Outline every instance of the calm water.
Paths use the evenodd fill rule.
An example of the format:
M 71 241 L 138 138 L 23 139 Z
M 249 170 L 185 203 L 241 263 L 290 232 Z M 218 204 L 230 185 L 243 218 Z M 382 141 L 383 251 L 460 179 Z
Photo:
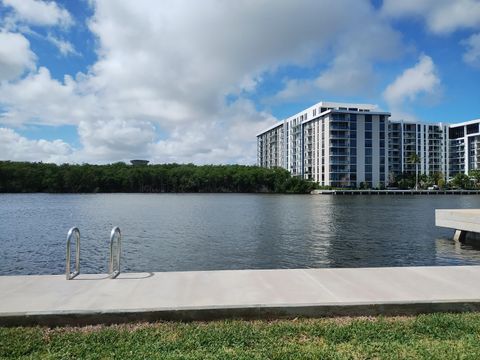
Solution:
M 454 243 L 451 239 L 453 230 L 434 227 L 434 208 L 480 208 L 480 196 L 328 196 L 211 194 L 146 194 L 57 195 L 41 194 L 0 195 L 0 275 L 13 274 L 59 274 L 64 272 L 66 231 L 72 226 L 79 226 L 82 237 L 81 262 L 82 272 L 106 272 L 107 264 L 109 232 L 114 225 L 120 226 L 124 235 L 122 265 L 123 271 L 165 271 L 270 268 L 343 267 L 480 264 L 480 251 Z

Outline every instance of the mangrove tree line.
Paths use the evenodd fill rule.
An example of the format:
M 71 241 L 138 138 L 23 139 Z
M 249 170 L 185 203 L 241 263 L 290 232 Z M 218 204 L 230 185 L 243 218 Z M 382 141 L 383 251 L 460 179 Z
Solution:
M 18 162 L 0 161 L 0 192 L 16 193 L 27 192 L 74 193 L 113 192 L 139 192 L 143 193 L 176 192 L 231 192 L 254 193 L 261 192 L 284 193 L 307 193 L 315 188 L 315 184 L 290 175 L 288 171 L 279 168 L 267 169 L 254 166 L 232 165 L 208 165 L 198 166 L 191 164 L 166 164 L 139 166 L 128 165 L 122 162 L 105 165 L 81 164 L 83 165 Z

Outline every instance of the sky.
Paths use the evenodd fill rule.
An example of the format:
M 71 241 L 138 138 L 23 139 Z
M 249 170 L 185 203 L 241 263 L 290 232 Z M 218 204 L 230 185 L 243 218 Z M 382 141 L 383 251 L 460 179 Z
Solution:
M 392 119 L 453 123 L 480 118 L 480 0 L 201 0 L 80 0 L 76 1 L 0 0 L 0 160 L 101 164 L 140 158 L 156 163 L 251 164 L 256 163 L 256 134 L 273 124 L 320 101 L 371 103 L 392 114 Z

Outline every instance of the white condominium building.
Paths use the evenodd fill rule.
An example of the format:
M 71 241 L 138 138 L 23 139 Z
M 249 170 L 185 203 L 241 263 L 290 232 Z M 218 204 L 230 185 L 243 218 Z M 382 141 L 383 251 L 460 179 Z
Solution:
M 359 187 L 363 185 L 370 187 L 386 186 L 392 177 L 403 173 L 410 174 L 415 173 L 416 165 L 409 160 L 414 153 L 420 158 L 419 173 L 429 175 L 437 173 L 448 179 L 459 173 L 467 173 L 471 170 L 480 169 L 480 119 L 452 125 L 440 123 L 434 124 L 389 120 L 390 113 L 377 110 L 376 105 L 321 102 L 276 124 L 257 135 L 257 153 L 258 165 L 264 167 L 281 167 L 287 169 L 292 175 L 316 181 L 321 185 L 340 187 Z
M 257 147 L 258 165 L 264 167 L 282 167 L 290 171 L 292 175 L 314 180 L 320 184 L 341 187 L 360 187 L 364 182 L 366 186 L 372 187 L 386 184 L 388 175 L 388 159 L 386 152 L 389 113 L 377 111 L 375 105 L 321 102 L 305 110 L 286 119 L 282 122 L 257 135 Z
M 448 136 L 449 140 L 449 171 L 448 176 L 453 177 L 459 173 L 463 173 L 468 174 L 469 171 L 474 170 L 480 170 L 480 119 L 478 119 L 449 126 Z
M 448 126 L 442 123 L 434 124 L 424 124 L 417 122 L 395 121 L 390 119 L 388 132 L 389 142 L 389 150 L 388 154 L 389 160 L 389 172 L 395 175 L 405 173 L 410 174 L 414 174 L 416 170 L 416 164 L 410 162 L 411 156 L 415 154 L 420 158 L 419 169 L 419 173 L 428 175 L 436 173 L 441 173 L 445 176 L 448 171 L 448 146 L 446 146 L 448 139 Z

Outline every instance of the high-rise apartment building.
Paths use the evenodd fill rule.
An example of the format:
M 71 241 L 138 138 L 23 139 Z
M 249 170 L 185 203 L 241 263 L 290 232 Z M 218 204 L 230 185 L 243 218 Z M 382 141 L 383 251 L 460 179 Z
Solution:
M 288 118 L 257 135 L 257 151 L 258 165 L 264 167 L 281 167 L 287 169 L 292 175 L 314 180 L 320 184 L 338 187 L 359 187 L 363 185 L 374 187 L 388 185 L 390 177 L 404 173 L 414 174 L 417 166 L 409 160 L 415 153 L 420 159 L 418 166 L 420 174 L 440 174 L 448 179 L 461 172 L 466 173 L 471 170 L 480 168 L 480 119 L 452 125 L 389 120 L 390 113 L 379 111 L 375 105 L 321 102 Z
M 446 146 L 448 137 L 448 126 L 441 123 L 435 124 L 424 124 L 417 122 L 410 122 L 390 120 L 388 133 L 389 141 L 389 149 L 388 153 L 389 161 L 389 173 L 394 174 L 414 174 L 416 170 L 416 165 L 408 160 L 415 154 L 420 157 L 419 169 L 419 173 L 428 175 L 436 173 L 441 173 L 446 176 L 448 169 L 448 146 Z
M 449 177 L 452 177 L 459 173 L 463 173 L 468 174 L 469 171 L 480 169 L 480 119 L 478 119 L 449 126 L 448 136 L 449 154 Z
M 306 179 L 311 179 L 323 185 L 343 187 L 357 187 L 364 183 L 369 187 L 387 184 L 388 170 L 387 144 L 388 122 L 389 113 L 376 110 L 376 106 L 367 104 L 349 104 L 325 102 L 321 102 L 293 116 L 257 135 L 258 166 L 269 167 L 279 166 L 287 169 L 295 176 L 301 176 Z

